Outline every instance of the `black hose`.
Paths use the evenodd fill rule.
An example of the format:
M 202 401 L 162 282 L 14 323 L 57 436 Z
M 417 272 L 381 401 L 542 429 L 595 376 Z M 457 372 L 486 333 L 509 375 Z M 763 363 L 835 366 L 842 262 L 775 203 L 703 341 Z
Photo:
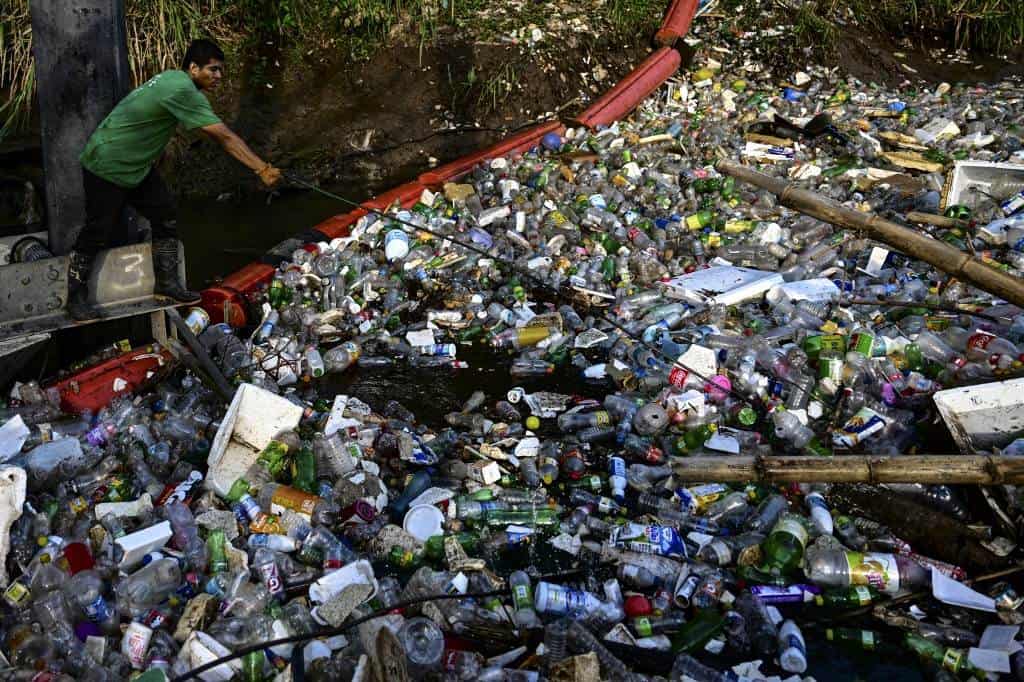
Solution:
M 254 652 L 281 645 L 300 643 L 324 637 L 328 638 L 342 634 L 363 623 L 388 614 L 395 610 L 430 601 L 451 599 L 480 598 L 509 594 L 507 589 L 460 594 L 443 594 L 404 600 L 378 610 L 338 627 L 266 641 L 246 647 L 197 667 L 180 676 L 173 678 L 170 682 L 183 682 L 197 677 L 207 671 Z

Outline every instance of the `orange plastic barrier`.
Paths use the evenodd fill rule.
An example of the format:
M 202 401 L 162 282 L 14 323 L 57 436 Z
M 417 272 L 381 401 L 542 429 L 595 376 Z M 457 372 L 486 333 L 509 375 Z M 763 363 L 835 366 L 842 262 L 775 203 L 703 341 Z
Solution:
M 674 0 L 666 14 L 661 26 L 655 35 L 655 43 L 662 46 L 672 46 L 679 39 L 687 34 L 698 7 L 699 0 Z
M 440 189 L 446 182 L 454 181 L 471 170 L 478 164 L 487 159 L 492 159 L 527 150 L 538 145 L 543 136 L 552 132 L 562 134 L 565 128 L 560 122 L 552 121 L 534 126 L 504 139 L 490 146 L 422 174 L 417 178 L 420 183 L 434 190 Z
M 106 406 L 117 396 L 133 393 L 153 381 L 160 375 L 160 371 L 174 361 L 170 352 L 157 346 L 145 346 L 130 351 L 121 355 L 80 371 L 69 377 L 51 384 L 60 393 L 61 409 L 66 412 L 78 414 L 88 410 L 96 412 Z
M 367 214 L 366 209 L 356 209 L 348 213 L 334 216 L 316 225 L 313 229 L 322 233 L 329 239 L 348 236 L 352 225 L 356 223 L 361 217 Z
M 575 119 L 572 123 L 592 128 L 610 125 L 628 114 L 679 69 L 682 55 L 670 46 L 687 33 L 697 9 L 699 0 L 673 0 L 654 40 L 662 46 Z M 299 238 L 316 240 L 320 234 L 327 239 L 347 236 L 352 225 L 371 210 L 384 211 L 397 200 L 405 209 L 416 203 L 424 189 L 438 190 L 447 182 L 457 180 L 483 161 L 525 151 L 538 145 L 545 134 L 552 132 L 562 134 L 566 128 L 559 121 L 538 124 L 478 151 L 421 174 L 416 181 L 407 183 L 363 202 L 362 207 L 325 220 Z M 226 321 L 237 328 L 247 323 L 247 297 L 255 290 L 272 279 L 275 267 L 255 261 L 231 275 L 220 284 L 202 291 L 202 306 L 209 314 L 213 323 Z
M 253 262 L 232 274 L 216 286 L 201 291 L 201 306 L 209 315 L 213 324 L 227 322 L 235 327 L 244 327 L 247 322 L 247 307 L 246 297 L 260 286 L 268 283 L 272 278 L 275 271 L 274 267 L 263 263 Z
M 361 206 L 378 211 L 384 211 L 397 200 L 406 208 L 411 207 L 419 198 L 426 187 L 417 181 L 413 181 L 405 184 L 376 196 L 362 203 Z
M 596 101 L 574 120 L 575 123 L 594 129 L 600 126 L 607 126 L 621 119 L 634 109 L 648 96 L 677 71 L 681 63 L 681 54 L 672 48 L 662 47 L 653 53 L 635 69 L 618 83 L 607 93 Z

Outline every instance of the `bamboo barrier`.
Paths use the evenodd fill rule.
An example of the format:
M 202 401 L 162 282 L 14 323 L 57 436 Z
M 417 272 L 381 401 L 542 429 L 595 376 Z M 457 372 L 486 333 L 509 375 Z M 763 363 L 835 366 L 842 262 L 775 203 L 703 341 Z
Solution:
M 832 457 L 812 456 L 775 456 L 759 457 L 737 456 L 696 457 L 682 458 L 672 465 L 677 482 L 760 482 L 773 484 L 797 482 L 812 483 L 873 483 L 975 484 L 979 485 L 1024 484 L 1024 458 L 1017 458 L 975 455 L 902 455 L 898 456 L 845 455 Z
M 730 160 L 722 159 L 715 166 L 718 171 L 776 194 L 783 205 L 829 223 L 860 231 L 908 255 L 928 263 L 948 274 L 1018 306 L 1024 307 L 1024 280 L 992 268 L 981 261 L 944 243 L 870 213 L 855 211 L 784 180 L 761 173 Z

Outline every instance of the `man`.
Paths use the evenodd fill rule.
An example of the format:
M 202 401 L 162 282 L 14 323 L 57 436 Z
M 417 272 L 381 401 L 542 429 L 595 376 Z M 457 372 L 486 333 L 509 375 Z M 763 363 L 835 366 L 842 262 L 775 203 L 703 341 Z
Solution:
M 187 131 L 198 129 L 221 145 L 226 152 L 254 172 L 267 187 L 273 186 L 281 179 L 281 172 L 259 157 L 216 116 L 202 91 L 212 91 L 220 84 L 224 67 L 224 54 L 216 44 L 207 40 L 196 40 L 189 46 L 180 69 L 169 70 L 155 76 L 123 99 L 93 133 L 80 157 L 86 198 L 86 223 L 70 255 L 68 313 L 77 321 L 93 319 L 100 315 L 88 299 L 88 282 L 97 252 L 105 247 L 125 205 L 131 205 L 151 222 L 156 294 L 183 303 L 195 302 L 200 295 L 188 290 L 178 274 L 179 258 L 176 202 L 154 167 L 179 124 Z

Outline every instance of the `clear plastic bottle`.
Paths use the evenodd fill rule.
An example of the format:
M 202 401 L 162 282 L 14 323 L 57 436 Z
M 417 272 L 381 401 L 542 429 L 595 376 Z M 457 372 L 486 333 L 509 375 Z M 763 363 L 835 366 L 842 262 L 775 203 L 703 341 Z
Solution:
M 696 682 L 740 682 L 740 678 L 730 671 L 720 671 L 704 664 L 688 654 L 680 653 L 675 660 L 669 675 L 670 682 L 682 682 L 689 680 Z
M 202 573 L 206 570 L 208 559 L 208 553 L 206 543 L 200 538 L 198 528 L 190 510 L 186 505 L 177 502 L 164 506 L 165 514 L 172 527 L 172 544 L 182 552 L 189 566 Z
M 778 633 L 764 603 L 749 592 L 744 592 L 736 601 L 736 609 L 743 617 L 751 644 L 758 655 L 766 657 L 772 657 L 776 654 L 778 645 Z
M 116 588 L 118 606 L 122 613 L 129 616 L 136 616 L 164 601 L 181 583 L 181 573 L 179 561 L 169 558 L 161 558 L 145 565 L 137 571 L 121 581 Z
M 417 679 L 422 679 L 432 672 L 440 669 L 445 647 L 444 634 L 433 621 L 424 617 L 414 617 L 405 621 L 397 634 L 398 641 L 402 644 L 405 651 L 411 675 Z

